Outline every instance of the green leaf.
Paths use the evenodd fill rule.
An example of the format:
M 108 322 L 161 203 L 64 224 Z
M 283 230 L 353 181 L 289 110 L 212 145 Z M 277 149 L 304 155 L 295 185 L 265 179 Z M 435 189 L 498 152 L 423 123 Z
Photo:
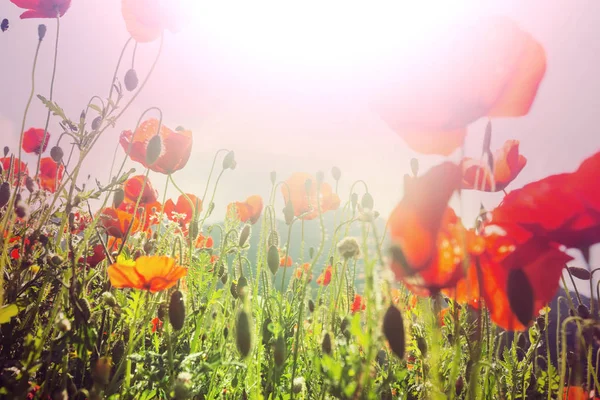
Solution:
M 102 111 L 99 106 L 98 106 L 94 104 L 89 104 L 89 108 L 90 108 L 98 112 L 99 113 L 103 112 Z
M 0 309 L 0 324 L 4 324 L 9 322 L 10 321 L 12 317 L 16 316 L 18 313 L 18 308 L 16 304 L 9 304 L 11 305 L 6 305 L 1 308 Z

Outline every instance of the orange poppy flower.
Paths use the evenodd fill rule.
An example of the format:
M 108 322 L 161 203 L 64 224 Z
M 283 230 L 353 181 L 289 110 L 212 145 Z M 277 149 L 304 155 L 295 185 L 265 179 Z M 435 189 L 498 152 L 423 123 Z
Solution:
M 263 200 L 261 196 L 257 195 L 249 196 L 244 202 L 237 202 L 229 204 L 227 212 L 228 214 L 231 212 L 231 208 L 234 207 L 238 217 L 241 222 L 246 222 L 250 221 L 251 224 L 255 224 L 257 222 L 261 215 L 263 207 Z
M 287 258 L 284 256 L 280 258 L 280 267 L 289 267 L 293 265 L 293 261 L 291 257 L 291 256 L 288 255 Z
M 366 305 L 363 300 L 362 296 L 356 293 L 353 302 L 351 306 L 351 311 L 353 314 L 355 313 L 366 309 Z
M 154 333 L 161 330 L 163 325 L 163 321 L 162 321 L 157 317 L 156 317 L 151 320 L 152 327 L 151 332 Z
M 176 203 L 169 199 L 165 202 L 165 213 L 169 219 L 180 224 L 180 226 L 185 227 L 192 219 L 194 212 L 194 208 L 198 208 L 196 212 L 199 213 L 202 211 L 202 201 L 194 195 L 187 193 L 187 198 L 182 195 L 179 196 Z M 193 207 L 188 200 L 188 197 L 194 205 Z
M 109 267 L 107 272 L 112 286 L 118 288 L 133 288 L 141 290 L 147 290 L 153 293 L 171 288 L 176 284 L 179 279 L 187 275 L 187 268 L 177 265 L 174 258 L 166 256 L 141 256 L 134 261 L 119 259 Z
M 502 148 L 496 151 L 493 156 L 494 165 L 493 176 L 490 175 L 488 166 L 471 158 L 466 158 L 462 160 L 463 174 L 463 189 L 475 189 L 490 192 L 504 190 L 509 183 L 513 181 L 525 166 L 528 160 L 523 156 L 519 154 L 519 141 L 515 140 L 507 140 Z
M 403 66 L 384 82 L 373 106 L 374 111 L 414 150 L 422 153 L 448 155 L 462 145 L 468 125 L 482 117 L 512 117 L 523 116 L 529 112 L 546 69 L 546 59 L 544 49 L 530 34 L 524 31 L 513 21 L 505 17 L 479 18 L 472 23 L 454 24 L 428 42 L 427 50 L 419 52 L 416 58 L 408 60 L 402 58 Z
M 158 219 L 162 209 L 162 205 L 157 201 L 150 203 L 140 204 L 135 215 L 136 219 L 138 219 L 142 225 L 142 231 L 148 231 L 149 227 L 153 225 L 157 225 L 159 223 Z M 118 209 L 126 212 L 134 216 L 135 201 L 128 200 L 126 196 L 124 201 L 119 205 Z
M 219 256 L 217 255 L 211 255 L 210 259 L 210 263 L 213 264 L 215 263 L 219 260 Z
M 99 223 L 105 230 L 108 235 L 120 239 L 124 237 L 128 230 L 131 224 L 131 233 L 134 233 L 139 230 L 140 223 L 138 217 L 134 218 L 133 215 L 125 211 L 111 207 L 106 207 L 101 212 L 99 219 Z
M 22 184 L 24 184 L 26 178 L 29 173 L 28 168 L 26 164 L 15 157 L 11 164 L 11 157 L 4 157 L 0 159 L 0 165 L 1 163 L 3 173 L 8 177 L 8 171 L 11 170 L 11 173 L 14 178 L 13 181 L 13 185 L 17 185 L 20 179 Z
M 304 263 L 296 269 L 295 274 L 296 279 L 301 279 L 306 275 L 308 275 L 308 281 L 309 282 L 313 281 L 312 280 L 313 276 L 311 273 L 309 276 L 310 268 L 310 263 Z
M 62 180 L 64 172 L 64 167 L 62 164 L 58 164 L 50 157 L 43 157 L 40 162 L 40 171 L 38 177 L 39 182 L 41 188 L 52 193 L 55 193 Z
M 311 220 L 317 218 L 319 214 L 319 205 L 317 202 L 317 182 L 316 178 L 306 173 L 295 173 L 280 187 L 286 204 L 291 201 L 295 217 L 301 217 L 305 220 Z M 322 183 L 319 191 L 320 207 L 322 213 L 332 210 L 336 210 L 340 204 L 340 199 L 337 194 L 333 193 L 331 186 L 326 183 Z
M 71 0 L 11 0 L 12 3 L 21 8 L 28 9 L 20 15 L 20 19 L 37 18 L 56 18 L 58 15 L 62 17 L 70 7 Z
M 149 178 L 147 178 L 143 175 L 137 175 L 126 180 L 124 184 L 124 191 L 126 199 L 136 204 L 140 197 L 140 205 L 157 202 L 158 198 L 158 192 L 153 188 Z
M 331 281 L 333 271 L 333 267 L 329 264 L 317 279 L 317 281 L 316 281 L 318 285 L 327 286 Z
M 567 386 L 569 387 L 564 387 L 562 396 L 563 400 L 588 400 L 592 399 L 596 400 L 600 399 L 599 397 L 595 396 L 592 397 L 590 393 L 581 387 L 575 386 Z
M 133 134 L 131 131 L 123 131 L 120 136 L 120 143 L 125 152 L 129 152 L 129 156 L 132 160 L 140 163 L 153 171 L 165 174 L 170 174 L 183 168 L 186 164 L 190 156 L 192 147 L 192 133 L 188 130 L 178 130 L 174 131 L 168 128 L 164 125 L 160 125 L 161 150 L 158 159 L 151 165 L 146 165 L 146 157 L 147 147 L 150 139 L 158 133 L 159 121 L 154 117 L 143 122 Z
M 44 139 L 44 129 L 36 128 L 31 128 L 23 133 L 23 138 L 22 149 L 27 153 L 34 153 L 38 155 L 42 153 L 46 150 L 50 136 L 50 132 L 46 132 L 44 144 L 41 143 Z
M 174 33 L 178 32 L 179 20 L 181 19 L 178 15 L 180 6 L 178 0 L 174 1 L 156 0 L 122 0 L 122 14 L 128 31 L 133 38 L 138 42 L 151 42 L 159 38 L 165 28 Z
M 210 237 L 206 237 L 201 233 L 199 233 L 195 243 L 195 247 L 198 248 L 212 248 L 214 243 L 213 242 L 213 238 L 209 236 Z

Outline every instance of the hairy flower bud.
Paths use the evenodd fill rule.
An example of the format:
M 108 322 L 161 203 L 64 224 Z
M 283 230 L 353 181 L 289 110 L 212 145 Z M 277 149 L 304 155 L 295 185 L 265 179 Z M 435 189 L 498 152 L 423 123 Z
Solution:
M 132 68 L 127 71 L 125 75 L 124 80 L 125 86 L 128 91 L 132 91 L 135 90 L 138 85 L 138 79 L 136 71 Z

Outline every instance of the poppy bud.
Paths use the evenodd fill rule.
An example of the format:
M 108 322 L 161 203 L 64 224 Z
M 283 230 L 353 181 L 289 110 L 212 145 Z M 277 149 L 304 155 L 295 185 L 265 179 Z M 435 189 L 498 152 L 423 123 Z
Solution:
M 308 178 L 305 182 L 305 189 L 306 193 L 310 193 L 312 188 L 312 183 L 313 185 L 312 179 Z
M 97 116 L 97 117 L 93 119 L 91 126 L 94 131 L 98 130 L 101 126 L 102 121 L 102 117 L 101 116 Z
M 25 219 L 29 216 L 29 209 L 26 203 L 22 201 L 19 201 L 16 205 L 15 210 L 15 214 L 16 214 L 18 218 Z
M 318 170 L 316 174 L 316 181 L 318 186 L 320 187 L 324 179 L 324 175 L 323 171 Z
M 25 186 L 30 193 L 34 192 L 35 188 L 35 183 L 34 181 L 31 177 L 27 176 L 25 182 Z
M 237 286 L 237 290 L 238 296 L 243 297 L 244 294 L 247 286 L 248 286 L 248 282 L 246 277 L 245 276 L 241 276 L 238 281 Z
M 276 246 L 272 245 L 271 245 L 268 250 L 267 259 L 267 263 L 268 267 L 272 273 L 274 275 L 275 275 L 279 267 L 280 262 L 279 253 L 279 252 Z
M 372 196 L 368 192 L 364 194 L 361 200 L 361 205 L 363 209 L 365 209 L 372 210 L 374 205 L 374 201 Z
M 382 349 L 378 351 L 376 358 L 376 360 L 378 364 L 381 368 L 387 368 L 388 364 L 387 353 L 385 350 Z
M 305 386 L 305 378 L 303 377 L 297 377 L 293 379 L 292 389 L 295 394 L 302 392 Z
M 230 292 L 232 296 L 236 299 L 238 298 L 238 293 L 237 286 L 236 282 L 232 282 L 230 286 Z
M 411 171 L 414 177 L 415 177 L 418 175 L 419 167 L 419 163 L 418 159 L 414 158 L 412 158 L 410 162 Z
M 110 357 L 100 357 L 96 362 L 94 366 L 91 371 L 94 382 L 101 385 L 106 385 L 109 383 L 110 373 L 111 373 L 112 361 Z
M 117 304 L 116 299 L 112 293 L 108 292 L 103 292 L 101 296 L 102 299 L 104 303 L 110 307 L 115 307 Z
M 512 269 L 509 273 L 507 285 L 507 295 L 511 309 L 523 325 L 528 326 L 533 318 L 534 304 L 533 290 L 529 281 L 525 273 L 520 269 Z
M 148 255 L 152 253 L 154 251 L 155 241 L 151 239 L 145 242 L 143 248 L 144 252 Z
M 114 191 L 113 196 L 113 206 L 114 208 L 118 208 L 122 203 L 123 202 L 125 197 L 125 193 L 123 189 L 122 188 L 118 188 Z
M 235 168 L 237 164 L 235 160 L 235 155 L 234 151 L 229 151 L 225 157 L 224 158 L 222 163 L 222 167 L 224 170 L 229 169 L 235 169 Z
M 3 182 L 0 186 L 0 208 L 4 207 L 8 202 L 10 198 L 11 193 L 10 192 L 10 184 L 7 182 Z
M 458 376 L 460 377 L 456 380 L 455 387 L 455 392 L 458 397 L 462 392 L 464 387 L 464 380 L 462 376 Z
M 312 259 L 314 257 L 314 253 L 315 251 L 314 247 L 310 246 L 312 247 L 309 247 L 309 257 Z
M 294 217 L 294 211 L 291 200 L 287 202 L 287 203 L 283 209 L 284 218 L 287 225 L 291 225 L 293 221 Z
M 308 302 L 308 308 L 311 313 L 314 312 L 315 306 L 315 305 L 312 299 L 309 299 Z
M 4 146 L 3 150 L 4 156 L 5 157 L 7 157 L 10 151 L 9 147 L 8 146 Z
M 270 179 L 272 184 L 274 185 L 276 181 L 276 171 L 271 171 L 270 174 Z
M 76 313 L 75 311 L 76 319 L 78 315 L 83 321 L 84 322 L 88 322 L 91 316 L 91 309 L 90 304 L 88 300 L 84 298 L 81 298 L 75 301 L 75 303 Z
M 61 147 L 57 146 L 55 146 L 51 148 L 50 155 L 53 160 L 57 163 L 60 163 L 63 158 L 64 154 L 64 153 Z
M 544 332 L 546 326 L 545 319 L 545 318 L 540 316 L 540 317 L 537 318 L 536 323 L 537 326 L 540 332 Z
M 417 338 L 416 336 L 417 346 L 424 357 L 425 357 L 427 353 L 427 345 L 426 341 L 423 337 L 419 336 Z
M 340 325 L 340 329 L 342 333 L 346 339 L 349 339 L 351 335 L 349 328 L 350 326 L 350 320 L 347 318 L 343 318 Z M 352 297 L 354 296 L 349 296 Z
M 149 141 L 146 150 L 146 165 L 149 166 L 153 165 L 157 161 L 160 156 L 162 149 L 162 144 L 160 135 L 154 135 Z
M 393 305 L 390 305 L 384 317 L 383 324 L 383 332 L 389 343 L 391 349 L 397 357 L 402 358 L 404 357 L 405 347 L 405 336 L 403 318 L 400 310 Z
M 250 225 L 246 224 L 242 229 L 239 238 L 239 244 L 238 242 L 239 247 L 243 247 L 247 240 L 250 235 Z
M 237 316 L 236 327 L 236 344 L 242 358 L 246 358 L 250 352 L 251 346 L 251 341 L 250 322 L 247 313 L 242 309 Z
M 178 289 L 172 293 L 170 300 L 169 307 L 169 320 L 173 328 L 178 332 L 183 326 L 185 318 L 185 306 L 182 293 Z
M 490 152 L 491 139 L 492 131 L 492 126 L 491 121 L 488 121 L 486 125 L 483 143 L 482 148 L 482 153 Z
M 198 223 L 195 221 L 190 221 L 189 228 L 189 233 L 190 237 L 195 238 L 199 237 L 198 236 Z
M 331 173 L 334 180 L 337 181 L 341 178 L 341 170 L 337 166 L 333 166 L 335 167 L 332 167 Z
M 352 209 L 355 210 L 358 202 L 358 194 L 356 193 L 352 193 L 351 198 Z
M 276 365 L 279 366 L 283 365 L 283 364 L 285 360 L 285 356 L 286 350 L 284 337 L 281 335 L 279 335 L 275 343 L 274 356 L 274 360 Z
M 47 28 L 45 24 L 39 24 L 38 27 L 38 37 L 39 41 L 42 41 L 44 38 L 46 34 Z
M 329 355 L 332 353 L 332 346 L 331 337 L 329 333 L 327 331 L 324 336 L 321 345 L 322 352 Z
M 267 242 L 268 246 L 273 246 L 277 247 L 279 244 L 279 236 L 277 232 L 278 231 L 273 230 L 271 231 L 270 231 Z
M 584 319 L 586 319 L 590 317 L 590 312 L 586 305 L 582 304 L 580 304 L 577 309 L 577 312 L 580 317 Z
M 221 281 L 224 285 L 226 284 L 228 279 L 228 275 L 227 272 L 224 272 L 221 277 Z
M 568 267 L 568 270 L 571 275 L 579 279 L 584 280 L 590 280 L 591 278 L 591 274 L 587 269 L 579 267 L 577 267 L 571 266 L 573 267 Z
M 135 90 L 138 85 L 138 79 L 136 71 L 132 68 L 127 71 L 125 75 L 124 80 L 125 86 L 128 91 L 132 91 Z

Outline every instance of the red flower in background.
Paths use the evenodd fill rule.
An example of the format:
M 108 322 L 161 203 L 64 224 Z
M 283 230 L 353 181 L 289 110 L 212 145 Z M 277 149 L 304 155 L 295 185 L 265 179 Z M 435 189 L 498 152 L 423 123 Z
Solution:
M 159 223 L 158 219 L 159 215 L 162 210 L 162 205 L 157 201 L 151 203 L 141 204 L 139 205 L 135 214 L 136 219 L 143 222 L 142 225 L 142 230 L 147 232 L 150 226 L 155 225 Z M 124 211 L 131 215 L 134 215 L 134 211 L 135 203 L 125 199 L 119 206 L 118 208 L 120 211 Z
M 79 260 L 79 263 L 82 264 L 87 265 L 91 268 L 95 268 L 99 264 L 106 258 L 106 255 L 103 247 L 100 243 L 95 245 L 90 249 L 91 251 L 88 255 L 84 254 Z
M 71 233 L 74 234 L 78 234 L 84 231 L 92 222 L 92 218 L 89 214 L 76 211 L 73 214 L 72 223 L 71 221 L 72 226 Z
M 8 177 L 9 170 L 13 177 L 13 185 L 17 185 L 20 179 L 22 185 L 29 173 L 29 171 L 26 164 L 17 158 L 13 158 L 11 164 L 11 157 L 4 157 L 0 159 L 0 163 L 2 167 L 2 170 L 6 177 Z
M 143 175 L 138 175 L 130 178 L 125 182 L 124 187 L 125 199 L 134 204 L 136 204 L 139 197 L 140 199 L 139 205 L 142 205 L 157 202 L 158 198 L 158 193 L 152 186 L 150 180 Z
M 351 306 L 351 311 L 353 314 L 355 313 L 366 309 L 366 305 L 361 295 L 357 294 L 356 293 L 353 302 Z
M 250 221 L 251 224 L 255 224 L 257 222 L 261 215 L 263 207 L 263 201 L 261 196 L 257 195 L 249 196 L 244 202 L 237 202 L 229 204 L 227 212 L 229 214 L 231 211 L 231 209 L 234 205 L 237 215 L 241 222 L 246 222 Z
M 158 39 L 165 29 L 175 33 L 179 30 L 180 20 L 181 21 L 179 0 L 122 0 L 122 14 L 128 31 L 133 38 L 138 42 L 150 42 Z
M 528 160 L 523 156 L 519 154 L 519 141 L 515 140 L 507 140 L 502 148 L 496 151 L 493 156 L 493 181 L 490 175 L 488 166 L 477 160 L 470 158 L 466 158 L 462 160 L 463 174 L 463 189 L 475 189 L 488 192 L 504 190 L 509 183 L 513 181 L 525 166 Z
M 542 46 L 528 33 L 524 31 L 513 21 L 504 17 L 478 18 L 473 24 L 456 24 L 429 42 L 426 50 L 419 53 L 419 57 L 401 68 L 385 81 L 373 108 L 389 127 L 402 137 L 413 150 L 423 153 L 448 155 L 462 145 L 468 125 L 482 117 L 512 117 L 523 116 L 529 112 L 546 69 L 546 57 Z M 406 69 L 411 71 L 410 80 L 405 79 Z
M 291 256 L 288 255 L 287 258 L 285 256 L 281 257 L 280 258 L 280 267 L 289 267 L 293 265 L 293 261 Z
M 170 174 L 181 169 L 186 165 L 191 153 L 192 143 L 192 133 L 188 130 L 172 130 L 161 124 L 160 126 L 161 150 L 158 159 L 151 165 L 147 165 L 146 160 L 146 155 L 148 144 L 151 138 L 157 134 L 159 126 L 159 120 L 152 118 L 143 122 L 134 133 L 131 131 L 123 131 L 120 136 L 120 143 L 124 150 L 132 160 L 140 163 L 153 171 L 165 174 Z
M 306 275 L 309 283 L 310 282 L 311 282 L 313 278 L 313 274 L 309 274 L 310 272 L 310 263 L 304 263 L 296 269 L 295 274 L 295 278 L 300 280 L 301 279 Z
M 50 157 L 43 157 L 40 162 L 40 169 L 38 179 L 41 188 L 52 193 L 55 193 L 62 180 L 64 172 L 64 167 L 62 164 L 58 164 Z
M 195 247 L 198 248 L 212 248 L 214 243 L 213 238 L 209 236 L 210 237 L 206 237 L 201 233 L 199 233 L 195 243 Z
M 331 281 L 333 271 L 333 267 L 329 264 L 317 279 L 317 281 L 316 281 L 318 285 L 327 286 Z
M 131 233 L 134 233 L 139 230 L 140 224 L 138 218 L 134 218 L 132 214 L 122 210 L 110 207 L 106 207 L 101 212 L 99 218 L 99 223 L 105 230 L 108 235 L 120 239 L 124 237 L 128 230 L 131 224 Z
M 163 321 L 162 321 L 157 317 L 156 317 L 151 320 L 152 326 L 152 330 L 151 328 L 152 333 L 154 333 L 158 330 L 161 330 L 163 325 Z
M 44 129 L 36 128 L 31 128 L 23 133 L 23 138 L 22 149 L 27 153 L 34 153 L 38 155 L 42 153 L 46 150 L 50 137 L 50 133 L 46 131 L 45 140 L 44 142 Z
M 35 18 L 55 18 L 59 15 L 62 17 L 66 12 L 70 6 L 72 0 L 11 0 L 12 3 L 21 8 L 28 9 L 20 15 L 20 19 Z
M 317 182 L 316 178 L 306 173 L 295 173 L 286 181 L 286 185 L 282 185 L 281 189 L 286 205 L 291 201 L 295 216 L 299 218 L 302 214 L 302 219 L 307 220 L 311 220 L 317 218 L 319 214 L 319 204 L 317 201 Z M 333 192 L 331 186 L 326 183 L 322 183 L 319 191 L 320 207 L 322 213 L 332 210 L 336 210 L 340 204 L 339 196 Z
M 168 219 L 179 223 L 182 228 L 185 228 L 192 219 L 195 207 L 197 209 L 196 213 L 200 213 L 202 209 L 202 201 L 194 195 L 187 193 L 187 198 L 182 195 L 179 196 L 176 203 L 170 199 L 165 202 L 165 213 Z

